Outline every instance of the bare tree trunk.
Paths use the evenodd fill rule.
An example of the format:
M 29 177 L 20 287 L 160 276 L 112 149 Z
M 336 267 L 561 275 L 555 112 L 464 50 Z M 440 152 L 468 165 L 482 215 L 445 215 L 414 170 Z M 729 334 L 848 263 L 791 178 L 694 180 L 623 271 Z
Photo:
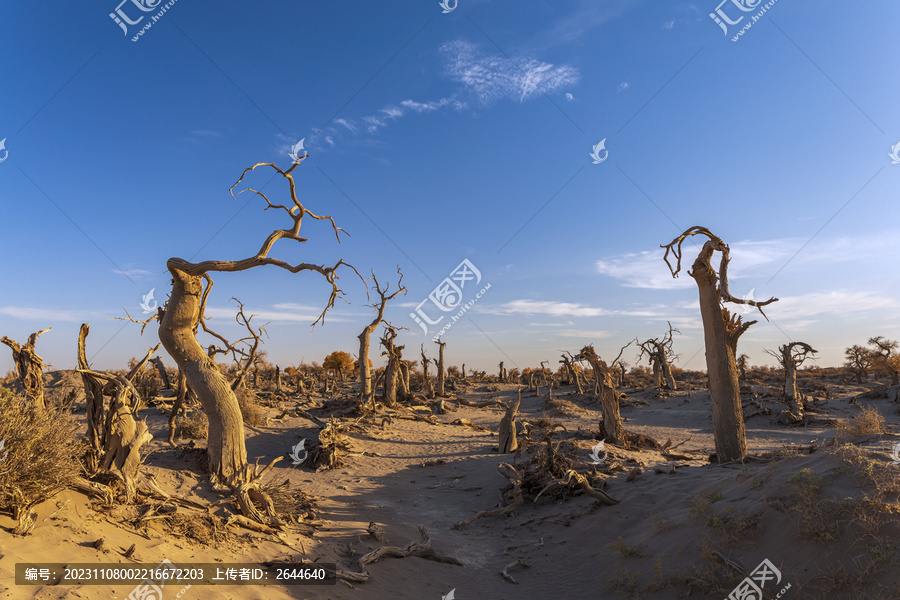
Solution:
M 247 466 L 243 421 L 236 396 L 225 378 L 195 338 L 194 325 L 198 321 L 202 288 L 201 277 L 189 275 L 171 264 L 169 270 L 173 277 L 173 290 L 159 328 L 159 338 L 185 376 L 187 385 L 194 391 L 208 417 L 209 425 L 207 449 L 210 473 L 213 483 L 235 487 Z
M 499 382 L 505 382 L 506 380 L 506 372 L 504 367 L 504 363 L 502 360 L 499 364 L 499 372 L 498 379 L 499 377 Z
M 502 454 L 515 452 L 518 447 L 516 432 L 516 428 L 515 417 L 521 402 L 521 388 L 517 390 L 517 400 L 509 405 L 505 414 L 501 421 L 499 428 L 499 452 Z
M 82 371 L 81 375 L 84 387 L 86 402 L 87 433 L 88 441 L 94 451 L 99 452 L 106 442 L 104 435 L 104 402 L 102 390 L 102 386 L 97 380 Z M 80 328 L 77 346 L 77 369 L 86 371 L 90 369 L 86 359 L 86 352 L 85 348 L 86 338 L 89 333 L 90 324 L 84 323 Z
M 163 389 L 171 389 L 171 384 L 169 376 L 164 364 L 159 356 L 157 356 L 150 359 L 150 360 L 155 366 L 158 372 L 159 376 L 163 383 Z
M 438 396 L 445 397 L 445 374 L 444 349 L 447 344 L 438 340 L 434 342 L 439 345 L 439 357 L 436 362 L 437 370 L 437 388 L 436 392 Z
M 626 432 L 621 420 L 619 404 L 613 380 L 612 370 L 599 357 L 591 346 L 586 346 L 578 356 L 588 361 L 592 367 L 595 381 L 600 388 L 600 398 L 603 414 L 603 426 L 605 438 L 614 444 L 627 445 Z
M 752 322 L 741 324 L 740 315 L 732 315 L 721 306 L 717 275 L 710 263 L 715 247 L 712 241 L 707 241 L 693 264 L 690 274 L 696 281 L 699 289 L 700 308 L 704 332 L 707 366 L 716 452 L 719 463 L 738 460 L 747 455 L 747 446 L 745 428 L 741 404 L 736 359 L 736 347 L 738 339 Z
M 276 391 L 280 393 L 282 390 L 282 383 L 280 366 L 276 365 L 275 377 Z
M 19 380 L 24 389 L 25 395 L 41 408 L 46 408 L 42 376 L 43 359 L 35 352 L 35 345 L 38 337 L 52 328 L 48 328 L 31 334 L 26 345 L 22 346 L 4 335 L 0 341 L 11 348 Z
M 788 410 L 781 415 L 780 420 L 788 424 L 795 424 L 803 421 L 806 407 L 802 395 L 797 386 L 797 367 L 804 362 L 806 358 L 818 352 L 804 342 L 794 342 L 780 346 L 778 355 L 768 350 L 769 354 L 776 355 L 783 368 L 784 376 L 784 398 L 788 404 Z
M 677 388 L 669 363 L 663 350 L 660 358 L 661 368 L 661 373 L 666 389 L 675 391 Z
M 465 363 L 462 364 L 461 374 L 461 378 L 464 382 L 466 379 L 466 374 Z

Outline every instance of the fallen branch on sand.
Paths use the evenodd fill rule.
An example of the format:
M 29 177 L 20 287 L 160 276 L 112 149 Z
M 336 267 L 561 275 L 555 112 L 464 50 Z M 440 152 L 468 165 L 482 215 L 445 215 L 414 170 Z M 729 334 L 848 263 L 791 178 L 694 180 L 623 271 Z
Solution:
M 461 529 L 470 524 L 479 518 L 500 516 L 508 514 L 523 504 L 524 500 L 521 488 L 522 478 L 518 471 L 508 463 L 503 463 L 498 466 L 498 472 L 509 480 L 512 487 L 512 492 L 513 500 L 511 504 L 501 508 L 483 511 L 478 512 L 472 517 L 455 525 L 454 529 Z
M 415 556 L 443 563 L 458 565 L 463 565 L 457 559 L 436 554 L 432 547 L 430 539 L 424 527 L 419 526 L 421 541 L 412 541 L 404 548 L 396 546 L 384 546 L 368 553 L 358 560 L 359 572 L 355 572 L 335 569 L 334 574 L 336 579 L 348 581 L 363 582 L 367 581 L 371 576 L 365 567 L 377 561 L 386 556 L 400 558 Z

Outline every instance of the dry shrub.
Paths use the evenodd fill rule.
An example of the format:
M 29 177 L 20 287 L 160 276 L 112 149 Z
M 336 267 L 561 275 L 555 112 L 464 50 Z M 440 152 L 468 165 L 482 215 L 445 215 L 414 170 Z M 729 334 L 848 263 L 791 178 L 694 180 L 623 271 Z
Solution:
M 259 406 L 257 397 L 255 392 L 241 385 L 235 392 L 243 419 L 245 424 L 255 427 L 259 427 L 265 423 L 265 418 L 263 412 Z
M 78 446 L 75 434 L 75 425 L 64 411 L 56 409 L 41 409 L 23 397 L 14 394 L 4 388 L 0 388 L 0 438 L 4 443 L 4 450 L 0 451 L 0 504 L 0 510 L 11 512 L 16 519 L 31 507 L 52 497 L 70 484 L 72 480 L 81 473 L 77 458 Z
M 228 534 L 226 528 L 219 518 L 212 515 L 200 514 L 185 514 L 175 513 L 164 518 L 166 532 L 190 539 L 207 546 L 227 540 Z
M 283 483 L 277 485 L 265 484 L 261 485 L 261 490 L 268 494 L 273 503 L 274 508 L 277 514 L 286 517 L 292 517 L 297 521 L 303 518 L 315 518 L 315 506 L 310 496 L 303 491 L 291 489 L 290 482 L 287 478 Z
M 207 439 L 208 435 L 208 419 L 206 415 L 202 410 L 194 409 L 186 416 L 181 419 L 178 432 L 178 437 L 182 438 L 199 439 Z
M 839 421 L 836 427 L 838 437 L 842 439 L 852 439 L 862 435 L 871 434 L 880 434 L 885 432 L 886 423 L 884 418 L 877 409 L 871 406 L 861 406 L 861 413 L 853 418 L 849 421 Z

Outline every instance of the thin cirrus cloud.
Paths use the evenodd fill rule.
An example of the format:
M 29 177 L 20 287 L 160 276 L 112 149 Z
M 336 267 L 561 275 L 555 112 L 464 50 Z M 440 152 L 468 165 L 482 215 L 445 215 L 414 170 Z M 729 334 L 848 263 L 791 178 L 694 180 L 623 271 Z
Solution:
M 866 240 L 857 240 L 846 238 L 821 239 L 811 243 L 801 238 L 788 238 L 740 241 L 730 245 L 729 281 L 735 281 L 743 278 L 758 277 L 771 278 L 787 267 L 786 274 L 791 268 L 827 265 L 865 260 L 874 255 L 884 255 L 900 250 L 900 243 L 894 237 L 874 234 Z M 664 249 L 610 256 L 596 261 L 595 266 L 597 272 L 620 280 L 624 287 L 651 289 L 674 289 L 691 287 L 694 282 L 686 274 L 697 254 L 704 239 L 690 240 L 684 241 L 681 271 L 678 278 L 673 278 L 663 259 Z M 719 258 L 718 253 L 713 259 L 713 266 L 718 268 Z M 675 266 L 675 257 L 670 252 L 669 261 Z
M 322 309 L 291 303 L 280 303 L 274 305 L 270 308 L 257 311 L 245 307 L 244 312 L 249 318 L 252 314 L 251 326 L 258 327 L 271 322 L 297 322 L 311 324 L 318 319 Z M 207 318 L 215 320 L 228 320 L 234 322 L 237 308 L 207 306 L 204 313 Z M 329 321 L 346 321 L 346 319 L 334 317 L 329 313 L 325 318 Z
M 452 93 L 437 100 L 422 102 L 410 99 L 385 106 L 373 114 L 354 119 L 340 118 L 324 128 L 316 129 L 306 137 L 308 147 L 323 146 L 334 147 L 339 139 L 345 136 L 373 135 L 389 124 L 411 114 L 426 114 L 449 108 L 459 111 L 465 110 L 473 106 L 488 107 L 500 101 L 524 102 L 578 83 L 580 75 L 577 69 L 569 65 L 555 65 L 530 57 L 508 57 L 486 52 L 476 44 L 459 39 L 442 44 L 438 50 L 443 64 L 442 75 L 459 86 Z M 567 99 L 574 99 L 571 93 L 566 93 Z
M 517 315 L 546 315 L 554 317 L 595 317 L 613 315 L 624 315 L 629 316 L 652 317 L 658 316 L 658 312 L 651 310 L 611 310 L 598 307 L 594 307 L 579 303 L 552 301 L 544 301 L 528 299 L 519 299 L 498 305 L 478 309 L 479 313 L 491 314 L 500 316 Z

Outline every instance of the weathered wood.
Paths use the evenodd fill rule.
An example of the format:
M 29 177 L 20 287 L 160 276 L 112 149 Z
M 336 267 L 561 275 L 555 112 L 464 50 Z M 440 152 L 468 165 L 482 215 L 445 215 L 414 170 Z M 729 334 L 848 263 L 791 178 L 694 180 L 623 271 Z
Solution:
M 0 342 L 10 347 L 20 383 L 24 390 L 25 395 L 41 408 L 46 408 L 42 375 L 43 360 L 35 351 L 36 342 L 38 337 L 53 328 L 46 328 L 30 335 L 26 344 L 22 346 L 6 336 L 0 337 Z
M 515 418 L 521 402 L 521 389 L 517 389 L 517 398 L 515 402 L 510 404 L 505 415 L 501 420 L 499 428 L 499 452 L 503 454 L 515 452 L 518 447 L 516 432 Z

